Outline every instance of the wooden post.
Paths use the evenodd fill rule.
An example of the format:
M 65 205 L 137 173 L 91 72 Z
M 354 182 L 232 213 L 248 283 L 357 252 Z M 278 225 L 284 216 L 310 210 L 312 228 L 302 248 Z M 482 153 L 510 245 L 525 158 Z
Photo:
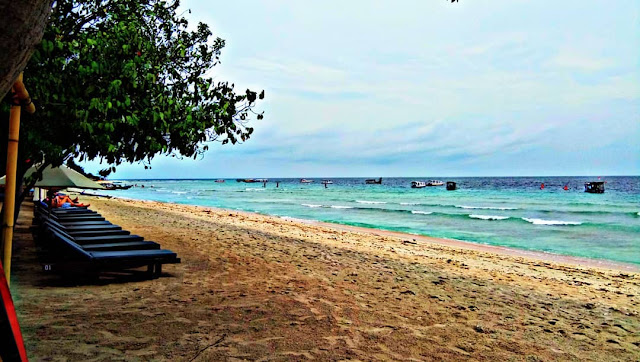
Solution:
M 15 207 L 16 183 L 17 164 L 19 133 L 20 122 L 21 104 L 25 104 L 26 109 L 30 114 L 36 110 L 31 101 L 22 81 L 23 77 L 22 72 L 14 83 L 13 89 L 14 94 L 10 112 L 7 153 L 6 179 L 5 180 L 4 218 L 2 226 L 2 246 L 3 256 L 2 261 L 7 283 L 10 283 L 10 273 Z

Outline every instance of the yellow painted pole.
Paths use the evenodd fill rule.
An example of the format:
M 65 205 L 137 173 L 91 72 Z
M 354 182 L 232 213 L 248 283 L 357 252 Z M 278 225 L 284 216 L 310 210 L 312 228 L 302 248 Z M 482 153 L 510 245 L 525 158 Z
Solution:
M 14 96 L 10 111 L 7 154 L 7 163 L 5 183 L 4 214 L 4 218 L 2 226 L 2 242 L 3 258 L 2 264 L 8 284 L 10 281 L 10 274 L 12 247 L 12 241 L 14 224 L 17 162 L 20 120 L 21 104 L 25 104 L 26 109 L 29 113 L 33 113 L 35 109 L 22 82 L 23 76 L 21 72 L 13 87 Z

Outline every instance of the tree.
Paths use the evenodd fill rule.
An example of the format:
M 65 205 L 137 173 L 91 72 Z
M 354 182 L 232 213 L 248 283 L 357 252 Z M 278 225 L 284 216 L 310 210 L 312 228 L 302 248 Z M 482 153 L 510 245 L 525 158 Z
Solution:
M 35 47 L 41 41 L 52 0 L 31 0 L 18 2 L 14 0 L 0 0 L 0 13 L 3 19 L 0 23 L 0 96 L 4 97 L 10 89 L 18 75 L 24 68 Z
M 80 160 L 98 158 L 107 162 L 112 170 L 122 162 L 141 162 L 147 168 L 155 155 L 164 154 L 179 157 L 196 157 L 208 149 L 206 142 L 216 140 L 224 144 L 246 141 L 254 130 L 246 124 L 253 114 L 260 119 L 263 115 L 252 110 L 256 102 L 265 96 L 249 90 L 238 94 L 231 83 L 214 81 L 208 74 L 218 64 L 225 41 L 219 38 L 211 39 L 212 34 L 207 25 L 200 23 L 195 30 L 189 30 L 187 20 L 176 12 L 180 2 L 157 0 L 82 0 L 78 1 L 64 0 L 55 2 L 41 45 L 37 48 L 27 66 L 25 83 L 38 109 L 34 115 L 24 115 L 21 128 L 18 176 L 22 175 L 33 164 L 58 166 L 71 156 Z

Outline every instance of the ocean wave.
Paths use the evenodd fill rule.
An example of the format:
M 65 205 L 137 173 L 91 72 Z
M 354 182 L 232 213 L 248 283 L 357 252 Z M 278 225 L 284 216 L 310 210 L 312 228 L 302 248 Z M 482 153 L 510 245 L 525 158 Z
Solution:
M 417 214 L 428 215 L 433 214 L 433 212 L 427 211 L 412 210 L 411 213 L 413 214 Z
M 265 191 L 268 189 L 264 188 L 245 188 L 244 192 L 245 191 L 249 192 L 256 191 Z
M 308 220 L 294 217 L 286 216 L 279 216 L 280 218 L 285 220 L 299 222 L 307 223 L 310 221 Z
M 330 208 L 339 209 L 353 209 L 354 207 L 349 206 L 335 205 L 331 205 Z
M 505 220 L 511 218 L 508 216 L 503 216 L 485 215 L 481 215 L 472 214 L 468 215 L 470 218 L 486 220 Z
M 457 205 L 453 205 L 457 208 L 468 209 L 474 209 L 493 210 L 516 210 L 519 208 L 509 207 L 503 207 L 483 206 L 475 206 Z M 444 206 L 449 206 L 447 205 L 441 205 Z
M 522 218 L 522 220 L 526 221 L 535 225 L 582 225 L 582 222 L 571 221 L 553 220 L 548 220 L 532 218 Z
M 318 204 L 307 204 L 304 203 L 300 205 L 303 206 L 307 206 L 305 207 L 316 208 L 321 207 L 324 205 Z
M 381 201 L 375 201 L 359 200 L 355 200 L 356 203 L 367 204 L 387 204 L 387 202 Z
M 403 205 L 409 205 L 411 206 L 420 205 L 420 203 L 410 202 L 402 202 L 398 204 Z
M 183 194 L 187 194 L 187 191 L 171 191 L 171 193 L 180 195 Z

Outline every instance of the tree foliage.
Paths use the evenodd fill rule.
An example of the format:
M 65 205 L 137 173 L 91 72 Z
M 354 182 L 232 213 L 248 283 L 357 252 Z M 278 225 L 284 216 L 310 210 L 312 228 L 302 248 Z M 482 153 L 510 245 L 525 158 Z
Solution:
M 33 116 L 23 115 L 21 130 L 20 155 L 22 169 L 42 161 L 56 166 L 71 156 L 80 160 L 100 158 L 113 167 L 123 162 L 142 162 L 146 167 L 157 154 L 195 157 L 208 149 L 206 142 L 216 140 L 224 144 L 248 140 L 253 131 L 246 122 L 254 115 L 263 116 L 253 111 L 254 104 L 265 96 L 249 90 L 239 93 L 227 82 L 216 82 L 209 74 L 218 63 L 225 41 L 214 37 L 207 25 L 200 23 L 192 30 L 183 16 L 177 14 L 179 1 L 145 0 L 63 0 L 54 2 L 50 19 L 41 43 L 27 65 L 25 83 L 38 109 Z

